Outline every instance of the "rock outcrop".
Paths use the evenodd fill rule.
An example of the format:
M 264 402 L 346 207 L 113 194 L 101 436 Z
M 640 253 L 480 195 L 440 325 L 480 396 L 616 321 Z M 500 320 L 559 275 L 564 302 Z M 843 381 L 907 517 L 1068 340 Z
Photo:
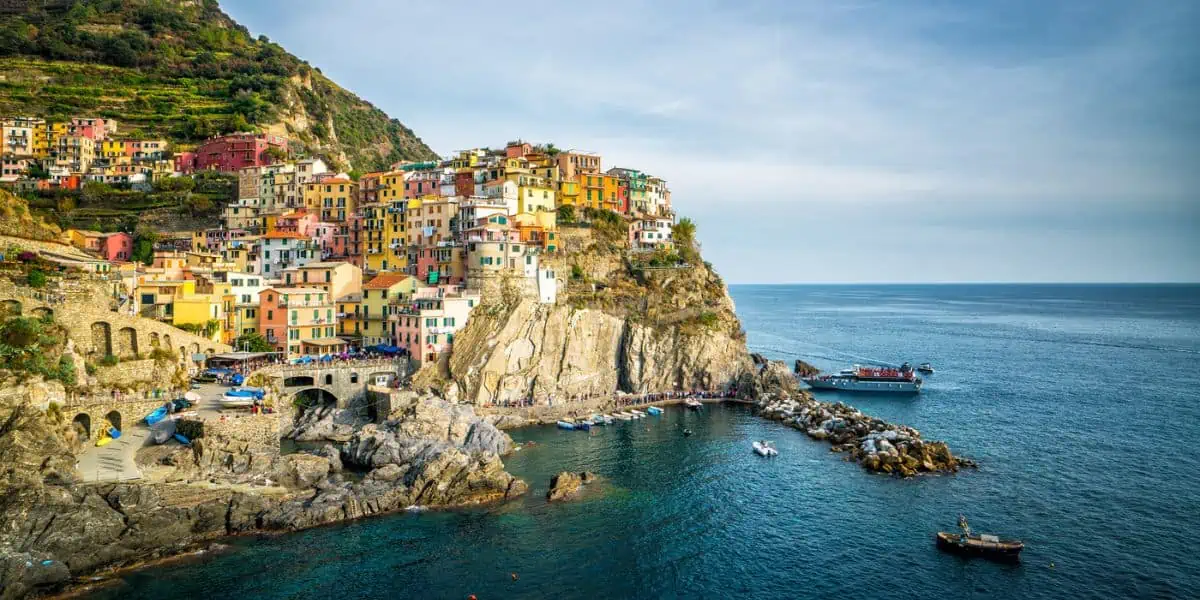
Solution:
M 738 390 L 740 396 L 754 402 L 761 416 L 782 422 L 804 432 L 811 438 L 831 443 L 833 452 L 847 452 L 847 459 L 855 461 L 868 471 L 910 477 L 924 473 L 955 472 L 963 467 L 974 467 L 975 463 L 969 459 L 954 456 L 944 442 L 923 440 L 919 431 L 907 426 L 891 424 L 863 413 L 859 410 L 843 403 L 828 403 L 817 401 L 807 392 L 799 389 L 795 378 L 783 363 L 771 361 L 758 372 L 745 374 L 739 379 Z
M 583 487 L 596 482 L 599 478 L 594 474 L 587 471 L 576 473 L 564 471 L 554 476 L 550 482 L 550 486 L 546 499 L 551 502 L 569 500 L 578 498 Z

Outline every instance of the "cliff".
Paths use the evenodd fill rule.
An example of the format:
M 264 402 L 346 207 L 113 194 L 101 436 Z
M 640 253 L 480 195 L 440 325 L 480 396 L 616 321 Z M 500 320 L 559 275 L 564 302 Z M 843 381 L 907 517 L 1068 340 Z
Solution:
M 534 299 L 509 297 L 481 306 L 456 338 L 450 360 L 436 378 L 429 368 L 418 376 L 418 384 L 440 386 L 447 397 L 476 404 L 512 404 L 532 398 L 536 404 L 563 405 L 567 402 L 612 396 L 614 392 L 647 393 L 681 390 L 722 390 L 750 366 L 743 333 L 726 288 L 719 276 L 705 263 L 683 264 L 670 259 L 671 268 L 645 268 L 643 257 L 630 254 L 622 245 L 586 239 L 577 250 L 549 256 L 545 263 L 566 275 L 556 305 L 540 304 Z

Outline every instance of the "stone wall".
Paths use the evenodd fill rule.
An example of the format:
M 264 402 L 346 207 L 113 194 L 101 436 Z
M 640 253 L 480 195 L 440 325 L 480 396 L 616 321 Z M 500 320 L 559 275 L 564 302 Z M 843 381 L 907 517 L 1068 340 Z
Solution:
M 279 427 L 281 415 L 277 414 L 254 415 L 250 414 L 225 415 L 220 419 L 203 420 L 192 418 L 181 419 L 177 425 L 177 431 L 191 439 L 202 439 L 229 441 L 247 444 L 250 451 L 263 452 L 278 455 L 280 451 L 280 440 Z
M 145 359 L 123 361 L 113 366 L 98 366 L 96 370 L 96 379 L 101 388 L 109 390 L 136 391 L 151 391 L 157 389 L 166 391 L 177 389 L 186 383 L 186 371 L 182 371 L 184 381 L 176 380 L 180 375 L 179 365 L 174 362 Z
M 395 378 L 404 376 L 406 362 L 398 360 L 382 359 L 369 361 L 335 362 L 325 366 L 303 365 L 280 365 L 268 367 L 252 374 L 248 379 L 252 380 L 260 374 L 268 378 L 269 382 L 265 387 L 278 391 L 278 396 L 272 395 L 274 405 L 281 408 L 290 405 L 292 397 L 296 394 L 315 389 L 330 393 L 335 397 L 338 409 L 362 405 L 367 401 L 367 384 L 374 384 L 374 375 L 387 374 Z

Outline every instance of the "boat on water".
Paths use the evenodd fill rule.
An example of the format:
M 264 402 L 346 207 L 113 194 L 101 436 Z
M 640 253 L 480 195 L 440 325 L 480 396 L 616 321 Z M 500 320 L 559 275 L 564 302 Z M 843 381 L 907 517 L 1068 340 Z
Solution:
M 590 417 L 589 416 L 589 420 L 592 425 L 598 426 L 602 426 L 608 424 L 602 415 L 597 414 Z
M 859 392 L 894 393 L 918 393 L 923 383 L 910 364 L 906 363 L 899 368 L 887 367 L 867 367 L 856 365 L 849 369 L 844 369 L 834 375 L 818 375 L 801 379 L 813 389 Z
M 656 406 L 648 407 L 646 412 L 651 415 L 660 415 L 664 412 L 662 408 Z
M 685 437 L 693 435 L 693 431 L 690 429 L 685 429 L 684 428 L 683 433 Z
M 930 363 L 926 362 L 918 365 L 916 369 L 918 372 L 926 374 L 932 374 L 935 372 L 934 368 Z
M 752 443 L 752 447 L 755 453 L 759 454 L 760 456 L 769 457 L 777 456 L 778 452 L 771 441 L 760 440 Z
M 631 410 L 631 411 L 638 419 L 647 417 L 646 413 L 636 409 Z
M 704 405 L 698 400 L 693 398 L 689 398 L 684 401 L 685 407 L 691 410 L 700 410 Z
M 615 420 L 613 416 L 608 414 L 604 414 L 606 415 L 602 415 L 605 425 L 609 425 L 613 424 Z
M 629 421 L 634 417 L 630 414 L 622 411 L 613 414 L 614 418 L 624 421 Z
M 584 419 L 578 419 L 574 425 L 574 429 L 579 430 L 590 430 L 592 426 L 592 422 L 588 420 Z
M 938 548 L 944 551 L 964 556 L 986 558 L 994 560 L 1010 562 L 1019 561 L 1019 556 L 1024 547 L 1023 542 L 1015 539 L 1010 539 L 988 534 L 977 534 L 972 532 L 965 517 L 960 515 L 958 522 L 960 532 L 936 532 L 936 544 Z
M 576 428 L 575 424 L 567 421 L 558 420 L 556 424 L 558 428 L 568 430 L 573 430 Z

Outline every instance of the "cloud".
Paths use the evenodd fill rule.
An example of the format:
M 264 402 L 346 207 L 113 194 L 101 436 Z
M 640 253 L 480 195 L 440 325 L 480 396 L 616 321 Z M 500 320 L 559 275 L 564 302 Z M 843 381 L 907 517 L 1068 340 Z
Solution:
M 635 166 L 668 179 L 681 211 L 700 215 L 701 234 L 722 269 L 746 253 L 769 252 L 775 240 L 759 239 L 727 244 L 709 238 L 728 218 L 803 221 L 805 210 L 827 215 L 903 204 L 935 221 L 940 213 L 981 220 L 959 226 L 976 230 L 989 227 L 986 214 L 959 208 L 1011 205 L 1028 219 L 1044 218 L 1041 204 L 1143 224 L 1114 242 L 1161 253 L 1151 258 L 1182 276 L 1195 277 L 1198 249 L 1185 238 L 1200 239 L 1195 207 L 1200 174 L 1193 164 L 1200 148 L 1200 45 L 1200 8 L 1193 2 L 1167 0 L 1135 4 L 1112 0 L 1081 3 L 1023 0 L 987 3 L 828 2 L 823 0 L 682 1 L 618 0 L 601 4 L 551 3 L 516 10 L 474 0 L 445 5 L 374 0 L 342 3 L 335 12 L 312 0 L 229 0 L 223 6 L 252 30 L 267 34 L 401 120 L 442 153 L 521 137 L 599 151 L 609 165 Z M 941 237 L 940 251 L 978 258 L 998 275 L 1014 276 L 1008 265 L 1031 264 L 1035 245 L 982 247 L 930 222 L 923 232 Z M 1139 243 L 1158 235 L 1136 211 L 1152 214 L 1163 204 L 1192 207 L 1170 243 Z M 865 221 L 865 248 L 879 250 L 888 225 Z M 1064 277 L 1082 271 L 1088 252 L 1067 252 L 1076 263 L 1060 265 Z M 1134 277 L 1138 271 L 1123 262 L 1109 266 L 1113 280 Z M 907 260 L 928 262 L 932 245 L 907 249 Z M 769 278 L 795 280 L 800 274 L 785 267 Z M 1077 248 L 1093 247 L 1085 233 L 1070 238 Z

